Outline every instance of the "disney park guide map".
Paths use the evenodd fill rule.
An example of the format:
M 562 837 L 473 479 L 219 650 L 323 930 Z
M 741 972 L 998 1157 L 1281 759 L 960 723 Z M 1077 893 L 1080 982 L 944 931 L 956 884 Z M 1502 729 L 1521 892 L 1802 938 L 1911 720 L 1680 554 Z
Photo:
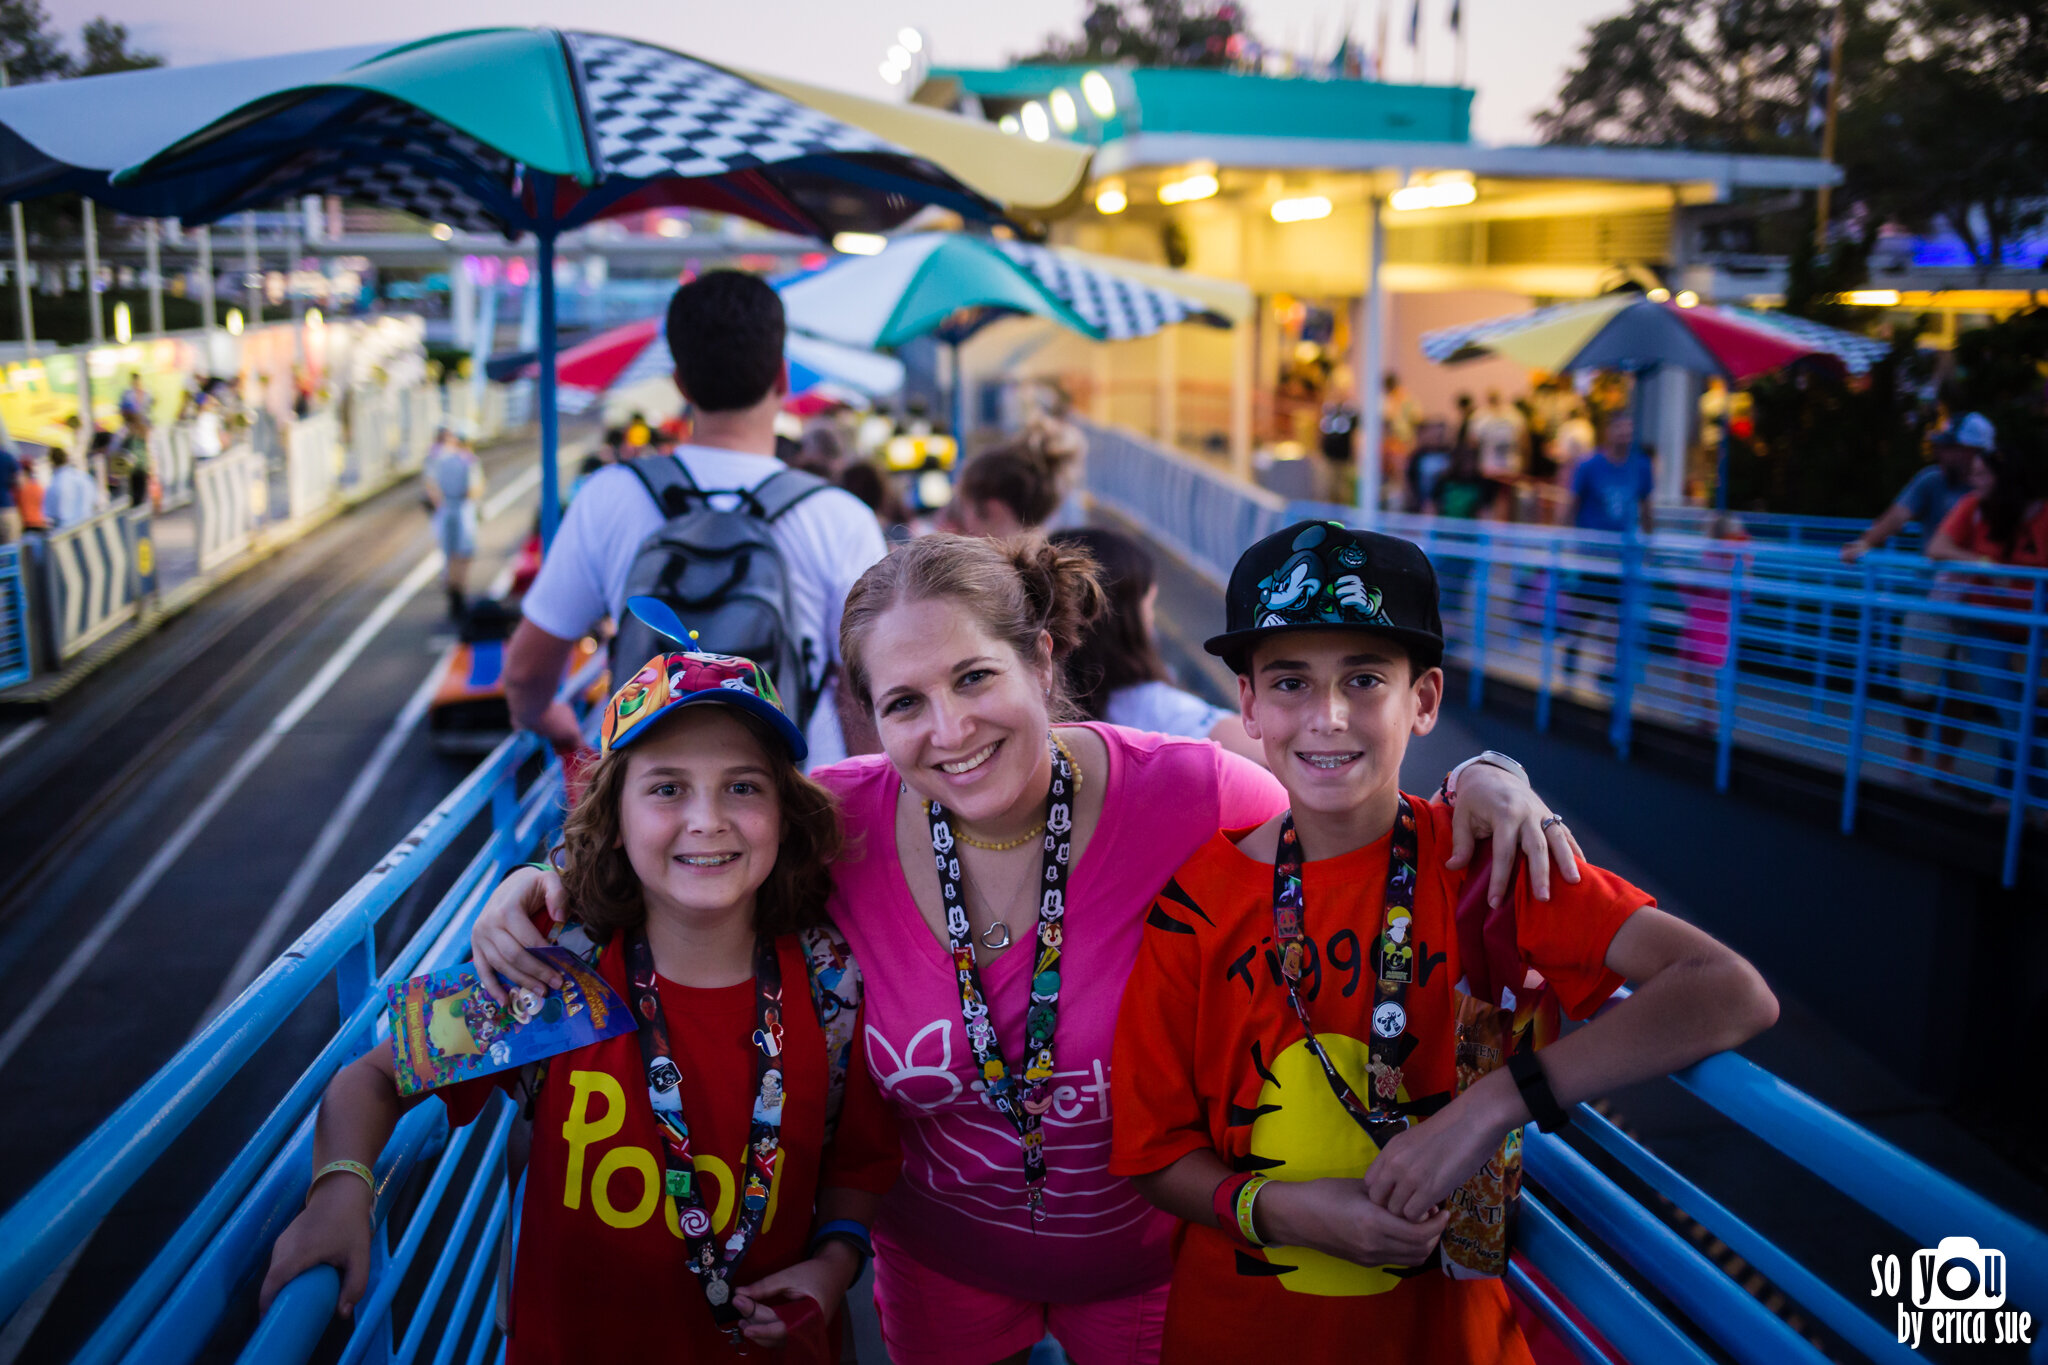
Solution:
M 534 950 L 557 967 L 565 983 L 560 991 L 541 998 L 515 988 L 510 1009 L 498 1005 L 482 987 L 475 966 L 464 965 L 408 979 L 387 989 L 398 1090 L 407 1096 L 515 1068 L 633 1030 L 636 1024 L 628 1006 L 583 959 L 564 947 L 552 946 Z

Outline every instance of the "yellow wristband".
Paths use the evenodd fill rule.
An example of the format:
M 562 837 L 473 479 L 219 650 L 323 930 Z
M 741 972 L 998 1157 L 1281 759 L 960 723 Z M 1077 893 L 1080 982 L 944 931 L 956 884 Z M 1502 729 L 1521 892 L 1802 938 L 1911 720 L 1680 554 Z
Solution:
M 360 1162 L 343 1159 L 329 1162 L 315 1171 L 309 1184 L 307 1194 L 308 1202 L 312 1191 L 324 1177 L 337 1172 L 346 1172 L 359 1176 L 370 1190 L 374 1198 L 376 1187 L 375 1176 L 368 1166 Z
M 1263 1247 L 1267 1244 L 1260 1238 L 1255 1229 L 1253 1212 L 1256 1195 L 1271 1178 L 1263 1174 L 1255 1174 L 1240 1188 L 1235 1201 L 1235 1214 L 1238 1227 L 1245 1240 L 1255 1247 Z

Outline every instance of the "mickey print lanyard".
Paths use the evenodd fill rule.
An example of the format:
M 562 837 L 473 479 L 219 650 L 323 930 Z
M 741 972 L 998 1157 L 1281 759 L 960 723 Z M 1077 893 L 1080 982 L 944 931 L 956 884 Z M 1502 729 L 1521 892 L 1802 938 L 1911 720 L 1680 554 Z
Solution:
M 755 1066 L 756 1096 L 748 1138 L 738 1217 L 721 1253 L 698 1180 L 680 1094 L 680 1079 L 660 998 L 652 952 L 643 927 L 629 932 L 625 946 L 650 1101 L 665 1144 L 664 1192 L 676 1201 L 678 1223 L 688 1250 L 690 1267 L 700 1280 L 714 1318 L 737 1344 L 742 1317 L 732 1303 L 733 1277 L 760 1229 L 776 1175 L 784 1098 L 780 1057 L 783 1043 L 781 966 L 774 939 L 764 936 L 757 941 L 754 965 L 756 992 Z
M 1046 1179 L 1041 1120 L 1052 1104 L 1053 1044 L 1061 983 L 1060 963 L 1066 882 L 1071 863 L 1073 771 L 1056 743 L 1051 745 L 1052 772 L 1043 840 L 1041 895 L 1037 926 L 1037 958 L 1033 971 L 1026 1034 L 1026 1062 L 1021 1079 L 1009 1068 L 989 1015 L 988 996 L 982 985 L 962 890 L 960 864 L 951 819 L 937 801 L 926 806 L 949 943 L 960 989 L 966 1035 L 991 1104 L 1013 1124 L 1022 1142 L 1027 1200 L 1034 1221 L 1044 1220 L 1043 1189 Z
M 1381 1147 L 1409 1122 L 1395 1107 L 1403 1074 L 1397 1062 L 1407 1055 L 1402 1043 L 1408 1029 L 1404 995 L 1413 977 L 1414 948 L 1411 942 L 1418 850 L 1415 816 L 1406 796 L 1402 795 L 1390 837 L 1382 930 L 1375 941 L 1376 987 L 1368 1044 L 1369 1098 L 1363 1102 L 1345 1081 L 1316 1034 L 1298 990 L 1306 954 L 1314 949 L 1305 932 L 1301 849 L 1290 811 L 1282 818 L 1274 867 L 1274 942 L 1279 954 L 1282 982 L 1305 1032 L 1308 1045 L 1345 1110 Z

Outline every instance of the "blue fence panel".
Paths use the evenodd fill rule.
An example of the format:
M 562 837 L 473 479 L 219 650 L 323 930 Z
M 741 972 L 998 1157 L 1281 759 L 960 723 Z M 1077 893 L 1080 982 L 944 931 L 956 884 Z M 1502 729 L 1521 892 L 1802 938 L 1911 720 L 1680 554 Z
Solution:
M 27 680 L 32 672 L 32 640 L 21 548 L 18 544 L 0 546 L 0 688 L 10 687 Z

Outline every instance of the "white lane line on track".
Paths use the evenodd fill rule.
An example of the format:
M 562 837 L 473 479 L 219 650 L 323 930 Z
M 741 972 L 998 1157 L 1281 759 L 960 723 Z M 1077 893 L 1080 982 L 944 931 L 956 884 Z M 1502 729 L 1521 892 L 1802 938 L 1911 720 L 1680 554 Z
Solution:
M 314 677 L 272 721 L 228 773 L 174 831 L 93 928 L 77 945 L 0 1037 L 0 1069 L 4 1066 L 95 959 L 216 814 L 295 726 L 325 695 L 374 638 L 441 570 L 441 557 L 437 551 L 423 559 L 376 606 Z
M 378 747 L 295 870 L 292 878 L 265 916 L 200 1021 L 200 1029 L 230 1003 L 268 964 L 270 956 L 350 832 L 429 708 L 443 676 L 445 666 L 437 660 L 447 650 L 436 649 L 437 662 L 395 718 Z M 508 562 L 487 589 L 491 597 L 502 597 L 511 585 L 514 565 Z
M 202 1017 L 202 1025 L 231 1003 L 268 963 L 275 949 L 373 796 L 426 712 L 441 681 L 444 670 L 438 661 L 393 721 L 368 763 L 364 766 L 294 872 L 292 878 L 265 915 Z
M 0 759 L 4 759 L 11 752 L 43 729 L 46 723 L 46 718 L 36 718 L 21 725 L 0 741 Z

